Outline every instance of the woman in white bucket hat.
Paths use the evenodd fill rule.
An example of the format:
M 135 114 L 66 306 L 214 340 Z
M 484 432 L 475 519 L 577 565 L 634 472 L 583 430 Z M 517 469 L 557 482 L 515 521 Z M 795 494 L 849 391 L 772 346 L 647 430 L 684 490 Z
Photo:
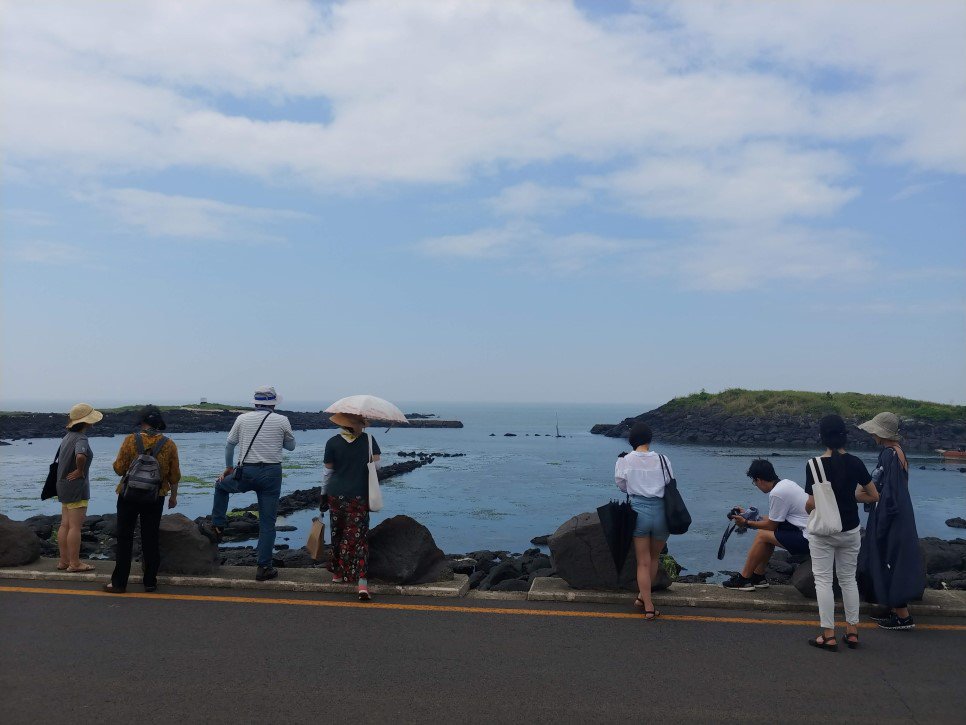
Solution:
M 80 562 L 81 530 L 85 519 L 90 495 L 89 471 L 93 455 L 86 433 L 87 428 L 103 419 L 103 414 L 85 402 L 73 406 L 68 414 L 67 433 L 62 440 L 58 452 L 57 496 L 62 505 L 61 521 L 58 533 L 58 542 L 60 558 L 57 568 L 73 573 L 94 571 L 92 564 Z

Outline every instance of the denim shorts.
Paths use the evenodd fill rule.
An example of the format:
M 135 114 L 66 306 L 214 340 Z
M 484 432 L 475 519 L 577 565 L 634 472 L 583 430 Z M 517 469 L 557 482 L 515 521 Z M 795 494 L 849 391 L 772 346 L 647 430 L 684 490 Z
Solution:
M 649 497 L 637 495 L 631 495 L 629 502 L 638 515 L 633 537 L 649 537 L 664 540 L 670 538 L 665 516 L 665 504 L 663 498 Z

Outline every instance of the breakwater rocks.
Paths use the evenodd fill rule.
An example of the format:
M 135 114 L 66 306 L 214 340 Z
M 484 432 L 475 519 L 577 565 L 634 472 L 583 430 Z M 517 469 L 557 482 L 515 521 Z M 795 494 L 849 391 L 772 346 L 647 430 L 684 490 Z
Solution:
M 321 486 L 316 486 L 308 489 L 301 489 L 280 497 L 277 512 L 278 517 L 283 518 L 299 511 L 314 508 L 318 508 L 320 504 Z M 410 472 L 433 462 L 433 456 L 410 461 L 404 461 L 379 468 L 379 479 L 381 484 L 396 476 Z M 242 527 L 244 519 L 233 515 L 229 520 L 225 533 L 226 540 L 243 540 L 248 537 L 236 538 L 234 531 L 238 528 Z M 232 514 L 258 511 L 257 502 L 245 507 L 232 509 Z M 210 521 L 210 516 L 197 519 L 199 523 L 205 520 Z
M 22 413 L 16 412 L 0 414 L 0 439 L 14 440 L 18 439 L 62 437 L 65 433 L 66 413 Z M 194 409 L 186 407 L 163 410 L 163 415 L 168 427 L 167 433 L 227 432 L 243 409 Z M 110 410 L 104 411 L 104 419 L 89 430 L 89 436 L 109 436 L 129 433 L 136 428 L 135 411 L 126 409 L 114 411 Z M 329 419 L 329 414 L 321 412 L 302 412 L 279 410 L 278 412 L 288 417 L 294 430 L 336 429 Z M 409 428 L 463 428 L 462 422 L 422 418 L 410 418 Z
M 707 406 L 699 410 L 669 404 L 623 421 L 615 425 L 597 424 L 591 430 L 593 434 L 626 438 L 635 422 L 645 422 L 653 429 L 656 440 L 674 443 L 686 443 L 764 448 L 777 447 L 819 448 L 818 423 L 821 415 L 795 415 L 773 414 L 765 416 L 733 415 L 725 407 Z M 901 427 L 904 448 L 908 451 L 934 451 L 938 448 L 953 448 L 966 442 L 966 421 L 930 422 L 902 418 Z M 873 449 L 877 446 L 871 436 L 855 427 L 864 420 L 856 418 L 847 421 L 850 426 L 848 447 L 852 449 Z

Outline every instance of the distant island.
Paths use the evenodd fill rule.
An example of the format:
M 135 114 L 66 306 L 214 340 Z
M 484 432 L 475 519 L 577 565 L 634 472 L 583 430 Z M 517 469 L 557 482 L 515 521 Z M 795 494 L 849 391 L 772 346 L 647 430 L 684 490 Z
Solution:
M 233 406 L 216 403 L 200 403 L 181 406 L 161 406 L 169 433 L 227 432 L 239 414 L 253 409 L 245 406 Z M 67 417 L 66 412 L 46 413 L 22 412 L 0 412 L 0 439 L 14 440 L 19 439 L 60 437 L 64 435 Z M 129 433 L 136 427 L 134 417 L 142 405 L 131 405 L 116 408 L 102 409 L 105 418 L 90 429 L 89 436 L 109 436 Z M 303 412 L 280 410 L 278 412 L 288 417 L 294 430 L 333 429 L 337 427 L 329 419 L 330 415 L 323 412 Z M 463 428 L 462 421 L 440 420 L 428 413 L 407 415 L 411 428 Z M 385 423 L 375 423 L 376 427 L 390 427 Z
M 730 389 L 716 394 L 702 392 L 674 399 L 658 408 L 614 424 L 598 424 L 591 429 L 591 433 L 614 437 L 627 437 L 630 427 L 637 421 L 648 423 L 654 430 L 655 439 L 667 442 L 759 447 L 815 447 L 819 445 L 817 428 L 819 419 L 829 413 L 840 414 L 852 427 L 883 411 L 891 411 L 900 417 L 904 448 L 911 451 L 930 451 L 954 448 L 966 444 L 966 406 L 950 405 L 891 396 L 850 393 Z M 870 449 L 876 447 L 870 435 L 854 427 L 850 432 L 849 447 L 855 449 Z

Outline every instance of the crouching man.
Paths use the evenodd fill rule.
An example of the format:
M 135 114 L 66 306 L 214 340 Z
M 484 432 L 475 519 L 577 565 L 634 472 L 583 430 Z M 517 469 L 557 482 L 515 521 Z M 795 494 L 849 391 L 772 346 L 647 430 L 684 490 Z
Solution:
M 769 497 L 768 516 L 756 521 L 749 521 L 738 515 L 732 520 L 739 525 L 758 530 L 741 573 L 723 584 L 725 588 L 747 591 L 768 587 L 765 577 L 765 569 L 776 547 L 781 547 L 793 555 L 809 555 L 809 548 L 805 529 L 809 518 L 805 508 L 808 497 L 802 487 L 788 479 L 779 479 L 771 462 L 762 458 L 753 461 L 747 472 L 754 485 Z

